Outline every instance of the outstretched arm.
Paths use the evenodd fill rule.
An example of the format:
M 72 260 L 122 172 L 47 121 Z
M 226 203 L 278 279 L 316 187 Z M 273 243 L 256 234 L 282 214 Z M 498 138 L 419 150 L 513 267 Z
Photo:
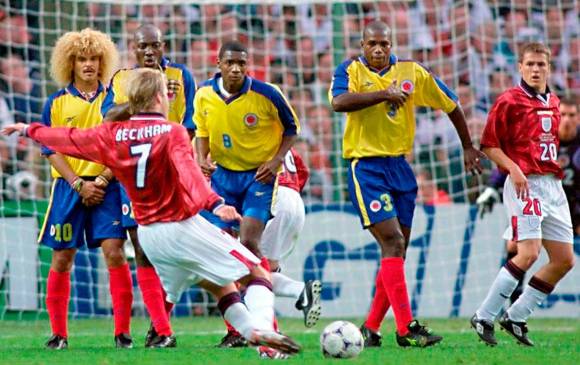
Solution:
M 73 157 L 91 161 L 106 165 L 106 158 L 103 152 L 104 151 L 102 139 L 104 135 L 102 126 L 87 129 L 69 128 L 65 127 L 61 128 L 48 127 L 38 123 L 33 123 L 29 125 L 22 123 L 18 123 L 4 127 L 1 134 L 8 135 L 17 132 L 36 141 L 57 152 Z

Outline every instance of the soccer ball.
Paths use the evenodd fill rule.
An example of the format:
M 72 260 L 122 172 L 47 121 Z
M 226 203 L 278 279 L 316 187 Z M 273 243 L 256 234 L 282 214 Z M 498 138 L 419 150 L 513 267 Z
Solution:
M 324 356 L 328 358 L 353 358 L 359 355 L 359 353 L 364 349 L 364 341 L 360 330 L 352 323 L 345 321 L 335 321 L 328 325 L 323 331 L 320 337 L 321 350 Z

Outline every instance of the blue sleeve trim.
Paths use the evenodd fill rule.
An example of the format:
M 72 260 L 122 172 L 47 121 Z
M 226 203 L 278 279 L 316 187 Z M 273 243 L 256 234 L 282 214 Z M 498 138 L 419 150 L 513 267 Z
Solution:
M 425 70 L 434 78 L 437 85 L 446 95 L 448 97 L 456 103 L 458 103 L 458 98 L 456 94 L 450 89 L 445 84 L 441 79 L 433 74 L 429 68 L 425 66 L 418 62 L 414 62 Z
M 434 77 L 437 84 L 442 91 L 452 100 L 456 103 L 458 102 L 458 98 L 457 95 L 446 86 L 442 80 L 441 80 L 437 77 L 433 75 L 431 76 Z
M 172 64 L 170 65 L 177 68 L 182 71 L 182 76 L 184 84 L 185 103 L 186 108 L 182 123 L 182 124 L 186 129 L 195 131 L 197 129 L 195 124 L 193 120 L 194 110 L 194 100 L 196 89 L 196 84 L 194 79 L 191 73 L 184 64 Z
M 297 135 L 297 123 L 290 107 L 280 92 L 270 85 L 254 79 L 250 87 L 252 91 L 260 94 L 269 99 L 274 105 L 278 111 L 278 115 L 285 129 L 283 135 L 286 136 Z
M 59 97 L 66 95 L 66 89 L 61 89 L 49 96 L 44 106 L 42 114 L 41 119 L 42 124 L 46 126 L 51 127 L 52 122 L 52 118 L 51 114 L 54 101 Z M 54 154 L 55 152 L 47 147 L 41 144 L 41 154 L 47 156 Z
M 349 59 L 342 63 L 337 67 L 333 76 L 331 93 L 333 98 L 348 92 L 349 82 L 348 68 L 353 61 L 353 60 Z

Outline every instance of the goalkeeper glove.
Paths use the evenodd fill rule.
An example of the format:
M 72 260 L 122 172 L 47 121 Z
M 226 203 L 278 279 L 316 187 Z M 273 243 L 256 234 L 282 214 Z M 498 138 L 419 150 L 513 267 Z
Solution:
M 476 203 L 478 206 L 478 210 L 481 220 L 486 213 L 491 213 L 493 209 L 494 204 L 500 201 L 500 197 L 498 191 L 492 187 L 486 187 L 482 194 L 477 198 Z

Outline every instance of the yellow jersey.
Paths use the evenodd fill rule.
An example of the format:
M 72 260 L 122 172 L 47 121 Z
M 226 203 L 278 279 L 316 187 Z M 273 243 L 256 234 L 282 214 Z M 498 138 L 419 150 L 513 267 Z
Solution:
M 221 76 L 218 72 L 215 77 L 205 82 L 198 90 L 195 97 L 195 104 L 194 122 L 197 127 L 196 137 L 208 137 L 211 157 L 218 164 L 227 169 L 235 171 L 247 171 L 258 168 L 262 164 L 272 158 L 278 152 L 283 136 L 290 135 L 296 135 L 299 131 L 299 122 L 295 113 L 278 87 L 246 76 L 242 89 L 238 93 L 227 98 L 221 94 L 218 81 Z
M 382 70 L 373 69 L 363 56 L 347 60 L 337 67 L 329 91 L 329 99 L 331 103 L 333 98 L 347 92 L 358 93 L 374 92 L 387 89 L 396 79 L 397 86 L 411 94 L 404 105 L 397 109 L 384 102 L 360 110 L 347 113 L 346 124 L 343 140 L 343 157 L 347 159 L 370 157 L 398 156 L 411 153 L 415 134 L 415 106 L 424 106 L 442 110 L 446 113 L 452 112 L 457 106 L 457 97 L 443 82 L 418 63 L 413 61 L 399 60 L 392 53 L 389 60 L 389 65 Z
M 168 83 L 179 85 L 176 92 L 169 91 L 168 97 L 169 101 L 169 112 L 166 120 L 176 123 L 181 124 L 189 130 L 195 130 L 195 125 L 192 120 L 193 114 L 193 104 L 196 88 L 195 80 L 190 72 L 185 65 L 171 62 L 163 57 L 161 64 L 167 79 Z M 114 74 L 111 80 L 108 93 L 103 104 L 101 113 L 104 117 L 108 110 L 114 106 L 128 101 L 125 91 L 126 80 L 132 69 L 121 69 Z
M 54 127 L 65 127 L 88 128 L 94 127 L 102 123 L 101 107 L 106 94 L 106 90 L 100 82 L 96 93 L 92 98 L 87 100 L 71 83 L 66 87 L 50 95 L 44 106 L 42 117 L 42 123 L 47 126 Z M 77 176 L 97 176 L 104 170 L 104 166 L 96 163 L 66 156 L 63 156 Z M 48 156 L 55 152 L 45 146 L 41 147 L 42 154 Z M 53 178 L 59 178 L 61 176 L 56 169 L 52 166 L 51 173 Z

